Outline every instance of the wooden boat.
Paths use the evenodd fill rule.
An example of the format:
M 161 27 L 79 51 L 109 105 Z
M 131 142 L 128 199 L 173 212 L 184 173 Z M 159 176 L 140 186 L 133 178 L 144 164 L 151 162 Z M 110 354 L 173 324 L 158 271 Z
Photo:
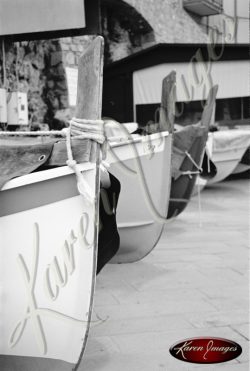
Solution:
M 174 148 L 176 147 L 178 150 L 178 142 L 175 141 L 176 136 L 180 140 L 184 137 L 183 143 L 187 137 L 194 136 L 190 148 L 186 149 L 188 155 L 186 155 L 183 161 L 179 170 L 179 173 L 176 178 L 174 176 L 172 177 L 170 198 L 167 219 L 175 217 L 181 213 L 187 206 L 189 202 L 198 176 L 201 171 L 201 160 L 203 156 L 206 143 L 206 139 L 208 132 L 206 128 L 201 126 L 198 124 L 196 125 L 191 125 L 178 132 L 174 136 Z M 172 156 L 175 157 L 175 148 Z
M 111 153 L 108 157 L 110 163 L 110 167 L 109 171 L 119 179 L 121 183 L 121 190 L 117 212 L 117 221 L 120 238 L 120 247 L 118 252 L 112 260 L 112 262 L 117 263 L 133 262 L 141 259 L 147 255 L 153 248 L 157 242 L 162 232 L 163 222 L 159 220 L 166 215 L 168 206 L 169 194 L 169 174 L 171 154 L 171 135 L 167 132 L 163 132 L 160 137 L 156 134 L 149 135 L 150 148 L 145 142 L 141 136 L 132 136 L 132 140 L 118 143 L 112 143 L 112 154 L 121 161 L 112 161 Z M 163 189 L 168 190 L 163 193 Z
M 79 193 L 74 172 L 67 166 L 59 166 L 65 163 L 65 139 L 33 138 L 28 137 L 20 140 L 1 137 L 0 157 L 1 181 L 4 185 L 0 192 L 0 230 L 1 262 L 0 279 L 1 301 L 0 310 L 1 314 L 0 367 L 1 371 L 40 371 L 44 370 L 63 371 L 77 369 L 84 351 L 87 339 L 91 317 L 95 281 L 98 229 L 98 206 L 99 180 L 100 146 L 88 139 L 71 139 L 74 158 L 79 163 L 78 168 L 85 186 L 89 188 L 89 199 L 84 196 L 84 192 Z M 77 117 L 95 120 L 100 118 L 101 110 L 103 45 L 102 38 L 98 37 L 80 59 L 79 65 Z
M 164 225 L 168 207 L 170 188 L 173 118 L 170 113 L 173 105 L 173 99 L 171 96 L 175 82 L 175 72 L 164 78 L 162 89 L 162 106 L 160 118 L 160 124 L 162 131 L 154 134 L 143 136 L 138 134 L 130 135 L 128 139 L 124 138 L 121 134 L 116 141 L 110 141 L 110 149 L 108 152 L 108 161 L 110 165 L 109 171 L 117 177 L 121 183 L 121 190 L 117 212 L 117 220 L 120 237 L 120 247 L 118 252 L 111 261 L 113 263 L 129 263 L 137 261 L 146 256 L 154 247 L 160 238 Z
M 243 173 L 249 170 L 250 170 L 250 146 L 248 147 L 247 147 L 240 161 L 234 170 L 232 174 L 238 174 Z M 246 131 L 247 135 L 249 135 L 250 131 L 250 126 L 248 125 L 244 126 L 239 126 L 235 128 L 240 129 Z
M 192 195 L 198 175 L 202 171 L 201 167 L 210 125 L 214 109 L 217 91 L 218 89 L 216 85 L 211 91 L 201 119 L 201 122 L 197 124 L 187 126 L 174 133 L 172 169 L 172 176 L 170 198 L 167 219 L 169 219 L 178 215 L 185 209 Z
M 203 170 L 201 176 L 197 179 L 193 195 L 196 194 L 207 186 L 223 180 L 229 176 L 247 172 L 250 168 L 250 147 L 248 146 L 250 142 L 249 135 L 250 137 L 250 132 L 249 128 L 240 127 L 234 130 L 230 129 L 220 130 L 221 134 L 215 134 L 219 132 L 209 133 L 206 145 L 206 150 L 202 165 Z M 228 144 L 223 148 L 215 150 L 213 146 L 214 137 L 219 143 L 226 138 L 228 133 Z M 235 144 L 237 148 L 233 148 Z M 236 142 L 234 144 L 231 140 Z
M 213 178 L 217 174 L 217 170 L 215 165 L 211 159 L 210 155 L 211 151 L 211 142 L 207 139 L 206 145 L 205 146 L 205 150 L 202 162 L 202 167 L 201 165 L 202 170 L 201 174 L 197 177 L 193 191 L 192 196 L 198 195 L 207 185 L 209 179 Z M 208 132 L 208 136 L 209 138 L 209 134 Z
M 240 161 L 236 167 L 232 174 L 238 174 L 246 172 L 246 171 L 250 170 L 250 147 L 248 147 L 244 153 Z
M 207 184 L 210 185 L 214 184 L 223 180 L 233 173 L 239 164 L 244 154 L 247 150 L 250 145 L 250 131 L 243 130 L 239 129 L 232 129 L 230 130 L 223 130 L 214 132 L 209 134 L 207 145 L 209 156 L 214 164 L 216 168 L 217 172 L 215 176 L 209 179 Z

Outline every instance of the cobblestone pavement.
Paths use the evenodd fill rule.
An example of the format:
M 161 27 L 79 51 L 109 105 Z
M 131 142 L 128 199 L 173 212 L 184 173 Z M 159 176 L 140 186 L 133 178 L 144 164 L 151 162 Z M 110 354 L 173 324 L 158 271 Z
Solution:
M 202 201 L 201 226 L 199 222 L 198 199 L 194 197 L 185 211 L 175 220 L 167 224 L 161 239 L 153 252 L 140 262 L 122 265 L 107 265 L 98 277 L 97 284 L 93 320 L 102 319 L 102 323 L 92 325 L 85 355 L 80 370 L 85 371 L 190 371 L 194 370 L 217 371 L 249 371 L 248 363 L 249 329 L 248 324 L 249 300 L 248 257 L 249 227 L 249 182 L 243 179 L 222 182 L 204 190 L 201 195 Z M 177 341 L 196 336 L 213 336 L 222 337 L 236 341 L 242 346 L 243 352 L 238 359 L 218 365 L 201 365 L 181 362 L 172 357 L 169 352 L 169 347 Z

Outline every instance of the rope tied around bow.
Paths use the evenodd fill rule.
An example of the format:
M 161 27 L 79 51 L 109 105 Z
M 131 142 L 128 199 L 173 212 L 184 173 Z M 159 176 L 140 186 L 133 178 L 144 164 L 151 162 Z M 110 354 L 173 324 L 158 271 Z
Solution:
M 199 218 L 199 226 L 202 227 L 202 215 L 201 200 L 201 196 L 200 179 L 200 175 L 202 171 L 202 169 L 196 162 L 192 157 L 188 151 L 185 151 L 186 156 L 188 157 L 195 167 L 196 167 L 197 171 L 194 171 L 186 172 L 189 177 L 192 178 L 192 174 L 193 175 L 197 174 L 197 183 L 196 181 L 197 186 L 198 200 Z
M 100 144 L 102 144 L 105 142 L 104 127 L 104 121 L 102 120 L 94 120 L 84 119 L 72 118 L 69 123 L 71 123 L 70 124 L 69 128 L 71 136 L 77 136 L 78 138 L 82 138 L 91 139 L 95 141 Z
M 77 180 L 77 185 L 79 193 L 84 196 L 89 203 L 93 203 L 95 196 L 93 193 L 93 191 L 85 180 L 83 175 L 79 169 L 77 162 L 74 160 L 73 155 L 71 143 L 71 136 L 80 139 L 89 139 L 95 141 L 101 145 L 101 154 L 102 158 L 106 158 L 106 140 L 104 132 L 104 120 L 92 120 L 86 119 L 72 118 L 69 123 L 70 123 L 68 128 L 63 129 L 66 139 L 66 146 L 68 159 L 66 162 L 69 167 L 73 170 L 76 176 Z M 101 163 L 106 165 L 104 161 Z
M 199 175 L 202 171 L 202 169 L 196 162 L 192 157 L 188 151 L 185 151 L 185 154 L 189 159 L 195 167 L 198 170 L 194 171 L 183 171 L 182 170 L 181 175 L 188 175 L 191 179 L 192 177 L 192 175 Z

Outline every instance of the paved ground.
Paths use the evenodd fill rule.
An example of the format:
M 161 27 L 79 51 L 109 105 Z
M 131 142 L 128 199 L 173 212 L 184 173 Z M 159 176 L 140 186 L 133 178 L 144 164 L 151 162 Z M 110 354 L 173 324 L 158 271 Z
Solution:
M 248 181 L 243 179 L 223 182 L 202 191 L 202 227 L 199 223 L 198 202 L 195 196 L 184 213 L 172 222 L 166 225 L 162 238 L 152 253 L 143 260 L 137 263 L 124 265 L 107 265 L 99 276 L 97 282 L 94 319 L 98 318 L 104 321 L 100 324 L 92 326 L 85 356 L 80 371 L 190 371 L 195 370 L 220 371 L 248 371 L 248 349 L 249 329 L 247 324 L 249 308 L 248 250 L 249 235 L 248 231 L 249 203 Z M 197 365 L 175 360 L 169 353 L 169 347 L 177 341 L 194 336 L 212 336 L 223 337 L 234 340 L 243 347 L 243 354 L 237 359 L 224 364 L 210 365 Z

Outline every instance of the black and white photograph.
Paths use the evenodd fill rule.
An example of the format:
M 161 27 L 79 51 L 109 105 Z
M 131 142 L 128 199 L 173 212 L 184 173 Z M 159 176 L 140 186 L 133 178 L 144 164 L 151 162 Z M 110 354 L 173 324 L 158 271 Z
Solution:
M 249 0 L 0 0 L 0 371 L 249 371 L 249 334 L 250 162 L 250 56 Z

